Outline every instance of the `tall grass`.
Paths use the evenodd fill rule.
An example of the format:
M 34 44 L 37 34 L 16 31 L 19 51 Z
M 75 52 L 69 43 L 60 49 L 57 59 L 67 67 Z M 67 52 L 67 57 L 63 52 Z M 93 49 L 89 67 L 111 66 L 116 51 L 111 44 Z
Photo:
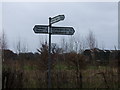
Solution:
M 14 72 L 15 76 L 16 74 L 18 79 L 20 76 L 18 72 L 21 72 L 22 74 L 22 82 L 13 83 L 14 85 L 18 84 L 22 83 L 22 88 L 47 88 L 47 79 L 48 81 L 47 74 L 47 70 L 43 70 L 43 69 L 39 60 L 8 60 L 4 62 L 3 66 L 3 70 L 5 71 Z M 87 66 L 85 69 L 81 70 L 80 71 L 82 75 L 82 81 L 83 85 L 82 88 L 113 88 L 118 88 L 118 69 L 115 67 L 110 67 L 109 65 L 107 66 Z M 65 63 L 60 62 L 62 63 L 58 64 L 60 63 L 56 63 L 56 66 L 55 64 L 53 69 L 52 67 L 52 73 L 51 71 L 52 77 L 51 75 L 52 81 L 52 87 L 55 88 L 77 88 L 79 84 L 78 83 L 76 73 L 76 66 L 71 66 Z M 104 73 L 105 77 L 104 79 L 103 75 Z M 14 80 L 16 79 L 12 79 L 10 80 Z M 105 81 L 106 78 L 106 83 Z M 16 87 L 19 88 L 21 87 Z M 24 65 L 23 63 L 24 61 Z M 16 82 L 15 80 L 14 82 Z M 18 86 L 20 85 L 16 85 Z M 108 87 L 106 86 L 108 85 Z M 47 65 L 46 66 L 47 68 Z M 107 82 L 107 85 L 106 84 Z

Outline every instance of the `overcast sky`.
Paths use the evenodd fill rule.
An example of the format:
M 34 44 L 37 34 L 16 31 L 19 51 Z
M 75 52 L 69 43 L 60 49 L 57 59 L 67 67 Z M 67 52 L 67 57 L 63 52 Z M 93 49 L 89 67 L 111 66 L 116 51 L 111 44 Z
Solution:
M 107 49 L 114 49 L 114 46 L 118 46 L 118 3 L 116 2 L 101 2 L 103 3 L 97 2 L 74 2 L 76 3 L 70 2 L 61 2 L 57 3 L 51 2 L 37 2 L 33 3 L 27 2 L 20 3 L 22 2 L 14 2 L 12 3 L 6 2 L 2 4 L 2 14 L 3 20 L 2 22 L 3 28 L 5 31 L 8 42 L 8 45 L 10 49 L 14 50 L 15 44 L 18 40 L 20 38 L 22 42 L 28 45 L 29 49 L 29 51 L 36 51 L 36 48 L 38 48 L 39 42 L 39 37 L 42 39 L 48 39 L 48 35 L 44 34 L 36 34 L 33 32 L 33 28 L 35 24 L 46 25 L 48 25 L 48 19 L 49 17 L 53 17 L 60 14 L 64 14 L 66 16 L 65 17 L 64 21 L 61 21 L 53 25 L 54 26 L 70 26 L 74 27 L 75 31 L 74 36 L 78 38 L 87 36 L 89 30 L 93 31 L 98 41 L 98 44 L 101 49 L 102 45 Z M 60 43 L 60 42 L 63 37 L 68 39 L 69 38 L 72 36 L 53 35 L 55 36 L 52 36 L 52 43 Z

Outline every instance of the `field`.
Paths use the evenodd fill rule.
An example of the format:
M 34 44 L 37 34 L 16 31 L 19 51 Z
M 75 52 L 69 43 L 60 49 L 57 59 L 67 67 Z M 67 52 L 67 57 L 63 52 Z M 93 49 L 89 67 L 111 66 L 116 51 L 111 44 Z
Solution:
M 94 64 L 96 65 L 89 64 L 82 62 L 82 59 L 79 60 L 83 63 L 76 63 L 74 60 L 70 59 L 72 56 L 71 54 L 68 59 L 68 57 L 64 60 L 58 60 L 54 62 L 53 62 L 52 66 L 51 75 L 51 82 L 52 88 L 118 88 L 118 87 L 120 84 L 119 82 L 118 84 L 119 79 L 118 78 L 118 67 L 112 66 L 111 64 L 105 65 L 100 65 Z M 37 60 L 28 60 L 22 59 L 20 60 L 7 60 L 3 62 L 3 82 L 4 88 L 47 88 L 48 86 L 48 75 L 47 64 L 44 63 L 44 66 L 39 59 Z M 78 58 L 82 58 L 81 56 Z

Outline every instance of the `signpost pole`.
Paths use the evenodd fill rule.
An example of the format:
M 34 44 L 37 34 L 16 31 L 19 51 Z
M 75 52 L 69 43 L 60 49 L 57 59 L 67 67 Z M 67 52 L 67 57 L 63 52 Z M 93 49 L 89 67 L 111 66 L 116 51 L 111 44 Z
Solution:
M 35 25 L 33 29 L 35 33 L 40 33 L 49 34 L 49 43 L 48 58 L 48 71 L 47 75 L 48 79 L 48 88 L 51 88 L 51 62 L 52 64 L 51 59 L 51 35 L 73 35 L 75 31 L 73 28 L 74 27 L 52 27 L 52 24 L 56 23 L 60 21 L 64 20 L 65 16 L 63 15 L 59 15 L 54 17 L 53 18 L 49 17 L 49 26 L 43 25 Z
M 48 88 L 51 88 L 51 16 L 49 19 L 49 47 L 48 56 L 49 54 L 48 61 Z

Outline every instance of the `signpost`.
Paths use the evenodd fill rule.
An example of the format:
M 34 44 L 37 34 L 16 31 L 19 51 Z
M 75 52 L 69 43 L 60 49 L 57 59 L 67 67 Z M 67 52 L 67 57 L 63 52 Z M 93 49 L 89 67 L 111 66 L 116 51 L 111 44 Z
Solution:
M 43 33 L 48 34 L 48 26 L 46 25 L 35 25 L 35 27 L 33 29 L 35 33 Z
M 58 22 L 62 20 L 64 20 L 65 16 L 63 15 L 60 15 L 56 16 L 52 18 L 51 19 L 50 25 L 51 24 Z
M 75 31 L 73 28 L 74 27 L 52 27 L 52 35 L 73 35 Z
M 48 59 L 48 88 L 51 88 L 51 25 L 52 27 L 51 20 L 51 16 L 49 19 L 49 47 L 48 56 L 49 54 Z
M 36 33 L 40 33 L 49 34 L 49 47 L 48 56 L 49 54 L 48 61 L 48 88 L 51 88 L 51 35 L 73 35 L 75 31 L 73 28 L 74 27 L 52 27 L 52 23 L 53 24 L 57 22 L 61 21 L 65 19 L 65 16 L 63 15 L 59 15 L 57 16 L 56 16 L 52 18 L 50 16 L 49 21 L 49 25 L 48 26 L 46 25 L 35 25 L 33 29 L 34 32 Z
M 51 35 L 73 35 L 75 31 L 73 28 L 74 27 L 51 27 Z M 43 34 L 48 34 L 49 33 L 48 30 L 48 26 L 46 25 L 35 25 L 34 29 L 33 27 L 34 32 L 38 34 L 43 33 L 41 34 L 45 33 Z

